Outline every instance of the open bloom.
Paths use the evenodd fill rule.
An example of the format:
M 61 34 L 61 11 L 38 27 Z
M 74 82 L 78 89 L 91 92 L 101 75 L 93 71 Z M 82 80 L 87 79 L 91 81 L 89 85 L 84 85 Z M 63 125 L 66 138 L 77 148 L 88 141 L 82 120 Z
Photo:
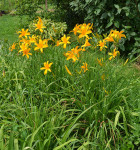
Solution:
M 111 36 L 117 39 L 122 39 L 120 38 L 125 37 L 125 38 L 127 37 L 123 34 L 121 34 L 125 31 L 120 31 L 120 32 L 116 30 L 111 30 L 110 35 Z
M 45 70 L 44 73 L 45 76 L 49 70 L 50 73 L 51 71 L 51 69 L 50 68 L 53 63 L 49 63 L 49 61 L 45 62 L 44 63 L 44 67 L 40 68 L 40 70 Z
M 118 53 L 119 55 L 119 51 L 115 51 L 117 50 L 115 48 L 112 53 L 107 53 L 112 56 L 108 59 L 111 60 L 113 57 L 114 59 L 117 55 Z
M 80 67 L 84 70 L 85 73 L 87 70 L 88 70 L 86 61 L 84 64 L 83 62 L 83 66 Z
M 37 23 L 36 25 L 35 23 L 36 29 L 34 30 L 40 30 L 41 34 L 42 33 L 44 28 L 47 28 L 43 25 L 42 21 L 41 19 L 40 21 L 41 17 Z
M 127 37 L 123 34 L 121 34 L 125 31 L 120 31 L 120 32 L 116 30 L 111 30 L 109 35 L 107 35 L 109 36 L 105 38 L 106 41 L 111 42 L 119 42 L 117 41 L 121 40 L 122 37 L 126 38 Z
M 89 24 L 91 23 L 87 24 L 82 24 L 77 32 L 81 35 L 77 36 L 80 38 L 84 37 L 89 38 L 88 35 L 88 34 L 92 33 L 92 29 L 91 31 L 93 24 Z
M 31 36 L 33 37 L 29 37 L 29 42 L 31 43 L 35 43 L 36 41 L 36 36 L 34 35 Z
M 30 41 L 26 38 L 21 38 L 20 42 L 26 44 L 30 45 Z
M 79 50 L 77 45 L 75 48 L 71 49 L 71 53 L 72 52 L 76 55 L 77 55 L 78 58 L 79 56 L 79 52 L 83 50 L 80 48 Z M 69 51 L 68 50 L 68 52 L 69 52 Z
M 76 35 L 78 30 L 79 30 L 80 25 L 76 24 L 76 25 L 72 31 L 70 32 L 74 32 L 75 36 Z
M 107 48 L 105 40 L 102 41 L 100 40 L 98 45 L 96 45 L 100 47 L 100 51 L 104 50 L 103 49 L 103 48 Z
M 91 46 L 91 45 L 88 40 L 87 37 L 84 45 L 82 45 L 82 47 L 86 47 Z
M 60 44 L 64 44 L 63 47 L 65 49 L 67 44 L 70 44 L 69 39 L 70 39 L 69 35 L 67 38 L 66 35 L 64 35 L 61 39 L 62 42 L 58 43 Z
M 27 35 L 31 35 L 30 34 L 28 31 L 28 29 L 24 30 L 23 28 L 22 30 L 17 32 L 18 33 L 20 33 L 19 37 L 24 37 L 24 35 L 27 39 Z
M 48 40 L 44 39 L 45 40 L 39 39 L 39 43 L 36 42 L 35 45 L 38 46 L 33 49 L 36 50 L 40 49 L 41 53 L 43 53 L 43 48 L 47 48 L 48 46 L 48 42 L 47 44 Z
M 26 54 L 26 56 L 29 60 L 29 55 L 33 55 L 30 53 L 30 48 L 28 48 L 28 45 L 23 43 L 21 44 L 23 45 L 20 45 L 21 50 L 18 52 L 22 52 L 24 54 L 21 56 L 25 56 Z
M 67 58 L 67 60 L 72 59 L 74 63 L 77 59 L 78 61 L 78 59 L 77 55 L 73 52 L 72 51 L 68 51 L 68 52 L 64 54 Z

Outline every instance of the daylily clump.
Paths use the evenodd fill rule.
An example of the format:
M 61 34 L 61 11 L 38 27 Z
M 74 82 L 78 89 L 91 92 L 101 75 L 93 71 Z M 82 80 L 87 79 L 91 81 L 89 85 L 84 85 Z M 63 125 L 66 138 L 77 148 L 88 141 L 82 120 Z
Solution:
M 64 66 L 67 72 L 70 76 L 74 76 L 74 72 L 79 74 L 84 73 L 85 73 L 90 70 L 89 66 L 92 66 L 92 64 L 88 65 L 86 61 L 82 62 L 84 57 L 90 48 L 91 51 L 92 49 L 97 50 L 102 56 L 101 58 L 96 60 L 97 65 L 101 66 L 101 70 L 102 68 L 103 70 L 106 65 L 105 61 L 107 57 L 110 61 L 118 56 L 119 52 L 118 48 L 119 44 L 119 40 L 126 37 L 123 32 L 125 31 L 123 31 L 111 30 L 109 34 L 109 35 L 104 38 L 100 35 L 96 33 L 93 33 L 93 24 L 90 23 L 76 24 L 74 28 L 70 33 L 69 35 L 63 34 L 63 36 L 59 39 L 55 39 L 50 34 L 49 39 L 45 39 L 42 35 L 44 34 L 44 29 L 46 28 L 43 23 L 42 18 L 38 17 L 37 21 L 34 25 L 34 34 L 30 33 L 29 29 L 21 29 L 21 31 L 18 31 L 19 37 L 19 41 L 16 43 L 15 41 L 9 49 L 11 51 L 17 49 L 19 53 L 22 53 L 22 56 L 26 56 L 28 60 L 30 55 L 34 55 L 35 52 L 40 52 L 42 53 L 50 47 L 50 42 L 55 43 L 54 47 L 55 46 L 59 47 L 63 52 L 64 56 L 66 61 L 73 66 L 72 68 L 64 63 Z M 51 67 L 53 63 L 52 61 L 50 64 L 48 59 L 45 63 L 44 61 L 44 67 L 39 68 L 44 71 L 45 69 L 44 74 L 45 76 L 48 72 L 52 72 Z M 73 47 L 73 36 L 76 37 L 74 42 L 78 44 L 74 46 Z M 101 78 L 103 82 L 105 79 L 105 74 L 102 74 Z M 57 30 L 53 27 L 54 33 Z M 106 55 L 106 50 L 108 53 L 108 55 Z M 126 64 L 128 60 L 127 60 L 124 65 Z M 77 70 L 80 69 L 79 71 Z

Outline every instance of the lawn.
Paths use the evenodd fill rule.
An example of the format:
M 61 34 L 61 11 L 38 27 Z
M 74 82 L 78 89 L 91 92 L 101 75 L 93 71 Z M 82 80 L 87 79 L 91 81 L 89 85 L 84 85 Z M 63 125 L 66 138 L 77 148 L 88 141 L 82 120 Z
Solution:
M 45 46 L 42 50 L 39 46 L 39 43 L 44 36 L 40 29 L 32 30 L 26 38 L 19 33 L 20 39 L 20 44 L 16 34 L 16 30 L 20 30 L 19 20 L 18 16 L 2 16 L 0 23 L 2 30 L 0 36 L 2 47 L 0 51 L 0 126 L 0 149 L 5 150 L 23 150 L 27 149 L 40 150 L 86 150 L 123 149 L 138 149 L 140 131 L 139 126 L 140 116 L 139 118 L 140 102 L 140 83 L 139 70 L 136 70 L 130 60 L 124 60 L 119 56 L 119 52 L 116 50 L 113 56 L 113 50 L 111 46 L 111 41 L 107 46 L 111 48 L 102 47 L 97 45 L 103 37 L 95 34 L 89 40 L 85 50 L 80 48 L 85 42 L 85 37 L 80 38 L 72 32 L 60 39 L 56 39 L 52 38 L 48 40 L 43 41 Z M 31 42 L 31 35 L 41 35 L 36 37 L 35 42 Z M 17 45 L 9 51 L 9 48 L 13 42 Z M 71 41 L 66 44 L 66 49 L 64 41 Z M 56 47 L 56 40 L 60 43 Z M 40 23 L 42 26 L 42 21 L 40 18 Z M 81 31 L 85 25 L 81 26 Z M 48 29 L 43 28 L 44 32 Z M 8 42 L 2 39 L 8 39 Z M 125 37 L 121 35 L 123 39 Z
M 9 43 L 13 44 L 12 43 L 16 40 L 17 40 L 18 36 L 16 32 L 18 29 L 22 27 L 25 22 L 26 24 L 26 17 L 24 17 L 23 16 L 22 21 L 19 16 L 3 15 L 4 16 L 0 16 L 0 40 L 5 40 L 7 41 L 8 39 Z

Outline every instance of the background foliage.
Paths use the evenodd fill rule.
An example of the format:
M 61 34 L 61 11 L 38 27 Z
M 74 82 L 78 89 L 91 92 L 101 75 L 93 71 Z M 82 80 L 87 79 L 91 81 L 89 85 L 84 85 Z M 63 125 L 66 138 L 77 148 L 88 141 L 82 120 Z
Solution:
M 50 39 L 54 38 L 52 39 L 57 39 L 61 37 L 63 35 L 67 28 L 67 24 L 64 22 L 55 22 L 49 19 L 43 19 L 43 24 L 44 24 L 46 28 L 45 27 L 44 31 L 42 35 L 43 40 L 44 39 L 46 38 Z M 38 22 L 34 20 L 34 22 L 31 22 L 29 26 L 29 29 L 30 33 L 35 34 L 37 34 L 37 30 L 35 33 L 35 23 L 36 23 Z
M 140 31 L 140 3 L 136 0 L 129 1 L 131 0 L 118 1 L 110 0 L 111 1 L 103 0 L 73 0 L 75 1 L 69 0 L 65 3 L 63 1 L 57 0 L 56 0 L 57 2 L 58 7 L 66 12 L 66 14 L 70 14 L 68 13 L 71 12 L 73 13 L 69 15 L 66 15 L 66 18 L 63 18 L 64 20 L 69 19 L 67 20 L 72 20 L 72 22 L 79 23 L 82 21 L 94 23 L 95 31 L 97 31 L 99 34 L 109 32 L 110 29 L 124 30 L 126 34 L 127 38 L 126 40 L 122 40 L 121 53 L 126 55 L 131 54 L 131 58 L 135 53 L 137 56 L 140 51 L 140 37 L 139 39 Z M 67 22 L 69 26 L 73 25 L 72 23 L 67 21 Z M 79 17 L 73 17 L 73 14 L 77 14 L 75 15 Z

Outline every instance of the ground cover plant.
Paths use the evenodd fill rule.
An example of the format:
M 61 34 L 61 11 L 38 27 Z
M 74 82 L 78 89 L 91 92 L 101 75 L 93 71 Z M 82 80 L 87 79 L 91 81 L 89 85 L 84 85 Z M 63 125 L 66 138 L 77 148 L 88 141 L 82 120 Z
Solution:
M 43 33 L 46 27 L 42 19 L 38 18 L 33 24 L 34 31 L 27 29 L 22 29 L 18 31 L 19 39 L 11 45 L 7 43 L 1 42 L 0 59 L 0 82 L 1 80 L 0 89 L 0 149 L 4 150 L 9 149 L 33 149 L 37 150 L 52 149 L 56 150 L 61 149 L 77 150 L 92 149 L 137 149 L 139 144 L 140 135 L 139 124 L 139 96 L 140 87 L 139 72 L 135 68 L 131 66 L 131 62 L 127 59 L 125 61 L 120 58 L 119 53 L 119 43 L 123 38 L 127 38 L 123 31 L 111 30 L 109 34 L 104 36 L 94 33 L 92 24 L 84 24 L 76 25 L 69 35 L 63 34 L 60 39 L 52 36 L 48 36 L 44 37 Z M 58 31 L 53 27 L 54 32 Z

